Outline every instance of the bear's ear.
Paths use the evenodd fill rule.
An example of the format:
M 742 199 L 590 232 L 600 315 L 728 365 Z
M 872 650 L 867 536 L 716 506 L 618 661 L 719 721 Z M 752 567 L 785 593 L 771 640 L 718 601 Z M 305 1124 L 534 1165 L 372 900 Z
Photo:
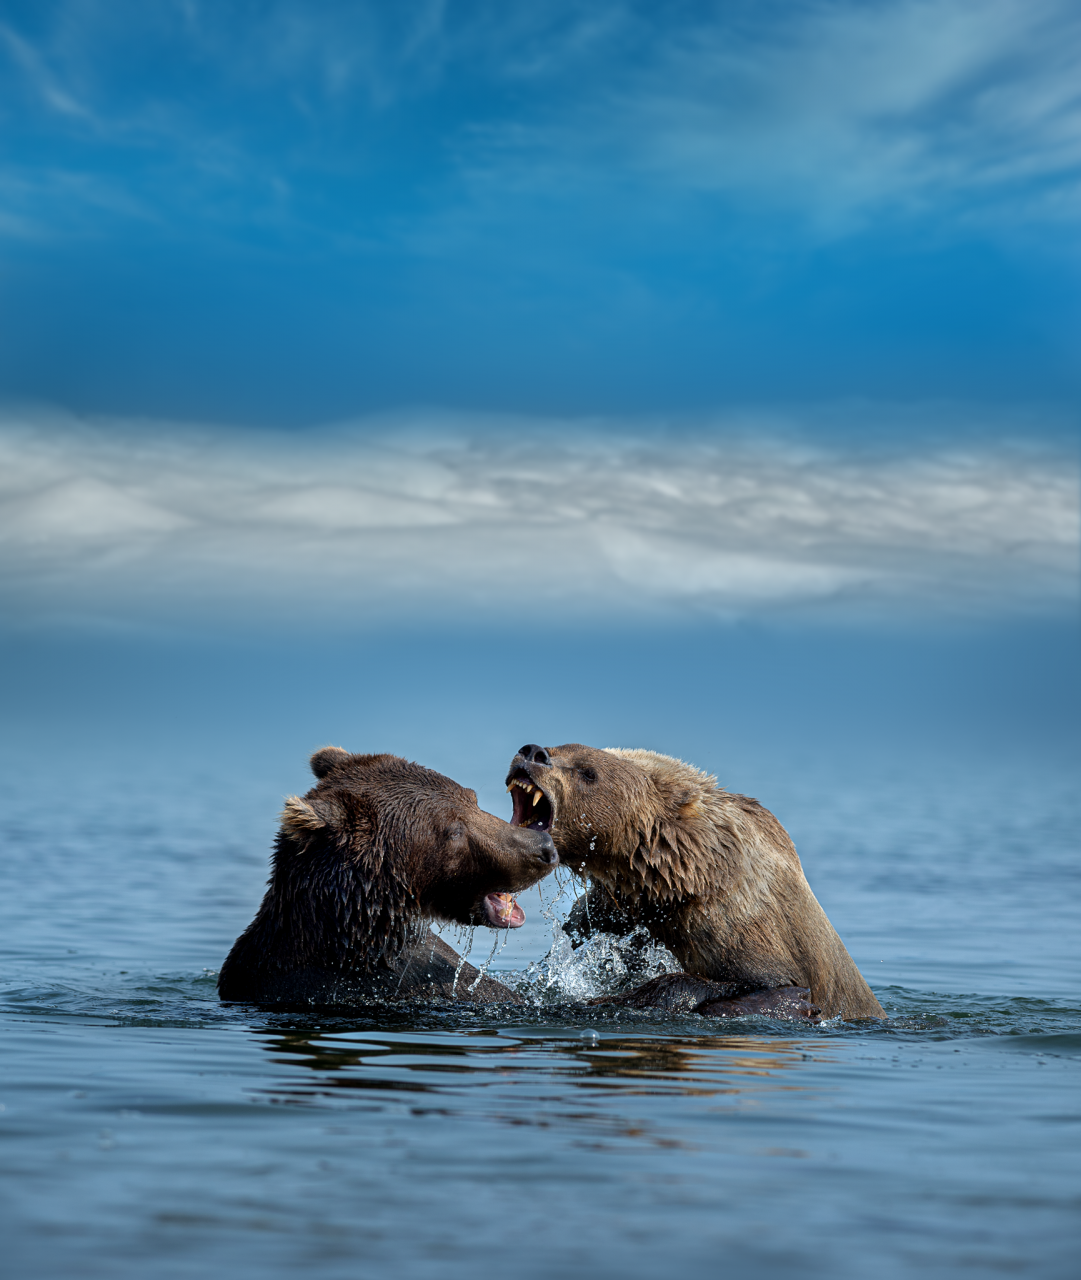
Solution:
M 700 806 L 701 798 L 701 791 L 697 788 L 683 788 L 672 797 L 681 817 L 687 817 L 696 812 Z
M 321 817 L 312 806 L 297 796 L 290 796 L 286 798 L 280 818 L 282 826 L 288 831 L 296 835 L 320 829 L 327 825 L 326 821 Z
M 310 758 L 310 766 L 315 777 L 321 779 L 325 777 L 335 768 L 350 758 L 350 753 L 339 747 L 327 746 L 316 751 Z
M 677 781 L 662 777 L 653 777 L 654 789 L 667 815 L 672 818 L 689 814 L 694 812 L 701 797 L 701 788 L 688 785 L 681 780 Z

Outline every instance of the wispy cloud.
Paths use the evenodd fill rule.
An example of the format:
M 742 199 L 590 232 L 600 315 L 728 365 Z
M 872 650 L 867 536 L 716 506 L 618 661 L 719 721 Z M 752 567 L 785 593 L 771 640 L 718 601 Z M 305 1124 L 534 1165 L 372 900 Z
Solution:
M 31 32 L 0 26 L 0 43 L 14 70 L 3 102 L 23 86 L 60 128 L 67 165 L 81 158 L 168 209 L 180 190 L 187 207 L 221 219 L 236 205 L 213 194 L 250 185 L 253 202 L 272 180 L 303 190 L 317 173 L 370 178 L 383 163 L 449 184 L 443 197 L 467 201 L 478 185 L 489 192 L 530 186 L 563 193 L 640 184 L 642 195 L 662 204 L 695 195 L 777 211 L 832 234 L 863 226 L 872 217 L 934 214 L 939 219 L 1070 221 L 1081 207 L 1081 14 L 1069 0 L 823 0 L 808 4 L 652 6 L 620 0 L 587 8 L 560 2 L 453 7 L 439 2 L 314 7 L 278 0 L 251 21 L 232 7 L 188 2 L 175 6 L 59 4 Z M 102 162 L 110 147 L 128 155 L 129 167 Z M 205 164 L 208 151 L 230 158 L 226 167 Z
M 92 423 L 9 414 L 0 431 L 0 592 L 7 618 L 32 623 L 61 619 L 275 621 L 280 625 L 365 624 L 404 618 L 641 617 L 697 612 L 730 617 L 798 610 L 842 618 L 1054 612 L 1075 606 L 1078 594 L 1079 500 L 1076 458 L 1051 441 L 948 437 L 902 450 L 816 444 L 781 420 L 742 416 L 691 428 L 434 415 L 364 422 L 294 435 L 178 427 L 157 423 Z
M 685 22 L 649 31 L 648 55 L 619 61 L 581 97 L 541 119 L 516 120 L 486 131 L 496 170 L 517 160 L 520 175 L 538 161 L 560 169 L 578 162 L 584 172 L 622 168 L 675 190 L 719 193 L 742 203 L 794 213 L 834 232 L 860 227 L 869 216 L 928 213 L 968 215 L 982 206 L 1013 216 L 1061 216 L 1081 206 L 1081 91 L 1075 71 L 1081 54 L 1081 18 L 1074 7 L 1057 0 L 901 0 L 871 5 L 842 0 L 814 4 L 711 10 Z
M 38 50 L 8 25 L 0 22 L 0 47 L 6 48 L 13 62 L 21 71 L 30 87 L 46 108 L 61 115 L 89 121 L 93 118 L 88 108 L 71 92 L 64 86 L 60 78 L 52 72 Z

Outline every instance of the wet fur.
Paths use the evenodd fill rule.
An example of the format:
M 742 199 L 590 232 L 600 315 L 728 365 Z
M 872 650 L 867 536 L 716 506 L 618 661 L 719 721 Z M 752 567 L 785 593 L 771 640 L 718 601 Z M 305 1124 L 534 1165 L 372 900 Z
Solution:
M 768 1016 L 773 1018 L 817 1020 L 821 1011 L 811 1003 L 809 989 L 789 986 L 756 991 L 737 998 L 726 995 L 726 986 L 687 974 L 668 973 L 660 975 L 629 992 L 617 996 L 603 997 L 589 1002 L 594 1005 L 611 1004 L 640 1009 L 662 1009 L 668 1012 L 698 1014 L 703 1016 L 726 1017 Z
M 754 799 L 719 789 L 715 778 L 678 759 L 639 749 L 599 749 L 572 744 L 548 749 L 551 767 L 532 766 L 531 777 L 557 801 L 552 833 L 563 862 L 592 881 L 588 896 L 577 905 L 565 927 L 574 937 L 602 931 L 624 934 L 641 924 L 675 955 L 686 972 L 710 981 L 713 996 L 702 1005 L 782 988 L 809 989 L 811 1003 L 826 1017 L 881 1018 L 885 1014 L 811 891 L 791 839 L 776 818 Z M 511 771 L 525 763 L 519 755 Z
M 237 940 L 222 967 L 217 986 L 222 999 L 284 1005 L 351 1005 L 412 999 L 519 1002 L 513 991 L 465 964 L 455 979 L 459 956 L 430 930 L 429 920 L 440 919 L 465 925 L 485 923 L 480 908 L 486 892 L 516 892 L 540 880 L 553 865 L 542 860 L 548 837 L 518 829 L 478 809 L 475 794 L 439 774 L 391 755 L 352 755 L 338 748 L 327 748 L 311 757 L 318 784 L 305 796 L 286 799 L 275 844 L 269 885 L 254 920 Z

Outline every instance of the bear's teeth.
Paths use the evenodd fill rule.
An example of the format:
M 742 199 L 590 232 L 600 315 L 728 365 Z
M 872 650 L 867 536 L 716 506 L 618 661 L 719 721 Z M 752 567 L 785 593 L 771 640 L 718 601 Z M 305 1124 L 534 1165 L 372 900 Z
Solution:
M 538 804 L 541 798 L 543 793 L 539 789 L 535 792 L 532 803 L 534 807 Z

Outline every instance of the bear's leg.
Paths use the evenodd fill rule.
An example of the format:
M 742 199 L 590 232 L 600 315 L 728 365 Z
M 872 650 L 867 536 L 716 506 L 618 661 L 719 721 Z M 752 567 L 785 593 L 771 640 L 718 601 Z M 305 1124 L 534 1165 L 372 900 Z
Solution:
M 718 1000 L 703 1000 L 694 1011 L 704 1016 L 725 1017 L 767 1016 L 772 1018 L 820 1021 L 820 1009 L 811 1002 L 809 988 L 789 986 L 749 993 L 740 997 Z
M 640 1009 L 655 1008 L 673 1012 L 694 1012 L 700 1004 L 711 1001 L 716 1002 L 731 994 L 731 989 L 723 985 L 682 973 L 670 973 L 661 975 L 624 994 L 598 998 L 589 1002 L 594 1005 L 611 1004 Z
M 788 986 L 733 996 L 731 986 L 686 974 L 662 974 L 625 994 L 598 998 L 588 1003 L 595 1005 L 612 1004 L 639 1009 L 655 1008 L 671 1012 L 687 1012 L 713 1017 L 740 1017 L 755 1016 L 816 1021 L 820 1020 L 820 1010 L 810 1002 L 810 989 Z
M 456 951 L 432 930 L 414 947 L 400 995 L 416 998 L 458 1000 L 476 1003 L 523 1003 L 521 996 L 495 979 L 482 974 L 477 968 L 462 959 Z
M 594 884 L 585 895 L 578 898 L 562 926 L 563 931 L 571 938 L 572 946 L 575 950 L 596 933 L 609 933 L 622 936 L 632 933 L 638 922 L 619 908 L 610 895 Z

